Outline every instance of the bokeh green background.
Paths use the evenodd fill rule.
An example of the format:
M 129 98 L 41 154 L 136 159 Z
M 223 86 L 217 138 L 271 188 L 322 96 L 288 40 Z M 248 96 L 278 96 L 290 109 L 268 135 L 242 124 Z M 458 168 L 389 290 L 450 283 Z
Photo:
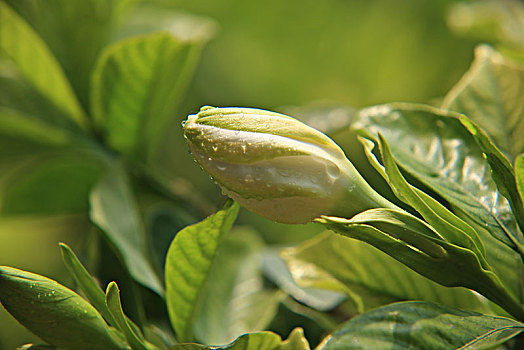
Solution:
M 194 0 L 156 0 L 147 2 L 147 6 L 167 8 L 213 19 L 218 25 L 217 34 L 204 51 L 200 64 L 181 109 L 177 113 L 172 129 L 167 132 L 164 148 L 186 147 L 179 125 L 188 113 L 193 113 L 203 104 L 222 106 L 246 106 L 272 109 L 309 104 L 316 101 L 357 107 L 395 101 L 425 102 L 438 100 L 458 79 L 472 61 L 474 41 L 455 36 L 447 26 L 446 19 L 452 0 L 421 1 L 417 0 L 326 0 L 322 1 L 276 0 L 243 1 L 239 0 L 206 1 Z M 88 227 L 86 212 L 73 215 L 46 217 L 21 216 L 0 218 L 0 264 L 21 268 L 55 278 L 66 284 L 70 284 L 60 260 L 57 243 L 63 240 L 74 247 L 83 241 Z M 167 151 L 159 156 L 169 165 L 166 169 L 174 175 L 193 171 L 195 183 L 206 190 L 218 192 L 209 178 L 194 164 L 189 155 L 183 159 L 169 159 L 171 153 Z M 34 339 L 0 308 L 0 349 L 13 349 L 20 344 Z M 47 14 L 43 4 L 42 12 L 52 18 L 52 13 Z

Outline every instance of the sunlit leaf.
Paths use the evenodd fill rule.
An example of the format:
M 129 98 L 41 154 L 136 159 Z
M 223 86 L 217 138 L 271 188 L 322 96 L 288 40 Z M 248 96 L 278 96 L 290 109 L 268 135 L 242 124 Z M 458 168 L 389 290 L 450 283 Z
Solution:
M 106 297 L 106 304 L 108 309 L 116 323 L 116 327 L 122 332 L 133 350 L 151 350 L 155 348 L 149 346 L 144 341 L 142 335 L 137 333 L 132 327 L 123 311 L 120 298 L 120 292 L 116 282 L 112 282 L 107 286 Z
M 470 69 L 448 94 L 443 102 L 443 108 L 451 110 L 465 114 L 489 134 L 500 148 L 511 155 L 512 159 L 518 154 L 524 151 L 524 140 L 521 136 L 524 132 L 524 99 L 520 98 L 524 95 L 524 66 L 509 60 L 488 46 L 478 46 L 475 52 L 475 59 Z
M 377 134 L 380 132 L 386 140 L 396 161 L 401 168 L 441 196 L 453 206 L 459 208 L 473 221 L 484 227 L 494 236 L 510 246 L 515 246 L 507 236 L 508 230 L 519 242 L 521 238 L 509 203 L 498 191 L 496 185 L 491 177 L 491 170 L 481 151 L 473 138 L 454 115 L 427 106 L 403 104 L 392 104 L 373 107 L 361 111 L 354 127 L 365 137 L 377 142 Z
M 37 32 L 53 53 L 65 72 L 83 107 L 88 108 L 89 87 L 91 73 L 95 62 L 100 52 L 112 39 L 115 30 L 126 11 L 129 4 L 135 0 L 86 0 L 79 2 L 64 0 L 36 0 L 28 1 L 6 0 L 10 5 L 21 14 L 24 18 Z M 46 11 L 41 11 L 44 6 Z
M 223 208 L 203 221 L 185 228 L 176 235 L 169 249 L 166 261 L 165 273 L 166 287 L 166 301 L 172 325 L 179 341 L 193 341 L 195 337 L 194 326 L 203 301 L 201 297 L 207 281 L 210 277 L 219 247 L 224 235 L 229 231 L 238 213 L 238 205 L 232 201 L 228 201 Z
M 264 283 L 261 273 L 261 249 L 263 244 L 254 232 L 246 228 L 237 228 L 221 239 L 216 254 L 205 282 L 199 294 L 200 303 L 194 318 L 194 328 L 195 338 L 206 344 L 226 344 L 232 341 L 242 334 L 265 329 L 276 313 L 282 294 L 277 291 L 264 289 Z
M 11 60 L 16 66 L 25 79 L 31 83 L 43 96 L 45 96 L 77 123 L 82 126 L 86 126 L 86 117 L 76 98 L 71 87 L 58 63 L 44 42 L 24 20 L 3 1 L 0 5 L 0 52 Z
M 124 349 L 124 346 L 106 324 L 100 315 L 90 304 L 77 294 L 53 280 L 38 275 L 6 266 L 0 268 L 0 300 L 3 305 L 19 322 L 46 342 L 61 348 L 68 349 L 89 350 L 93 349 L 108 350 Z
M 436 302 L 453 307 L 460 307 L 471 310 L 489 312 L 489 308 L 485 301 L 476 294 L 466 289 L 460 288 L 446 288 L 418 274 L 401 263 L 371 246 L 362 242 L 337 235 L 326 232 L 293 248 L 284 250 L 284 256 L 294 276 L 300 284 L 329 288 L 330 278 L 334 278 L 354 293 L 349 296 L 356 299 L 357 303 L 362 305 L 361 312 L 393 301 L 412 300 L 420 300 Z
M 188 40 L 180 39 L 170 31 L 163 31 L 122 40 L 108 47 L 102 54 L 93 73 L 91 96 L 91 107 L 98 129 L 111 147 L 125 154 L 146 158 L 154 151 L 171 120 L 172 113 L 183 97 L 183 93 L 197 63 L 203 43 L 199 38 Z
M 405 349 L 409 350 L 422 349 L 490 349 L 516 336 L 524 330 L 524 324 L 511 319 L 489 316 L 473 312 L 465 311 L 425 302 L 406 302 L 389 305 L 370 311 L 345 323 L 336 331 L 327 337 L 317 349 L 319 350 L 350 349 Z
M 145 231 L 127 175 L 119 162 L 108 168 L 106 173 L 91 192 L 90 197 L 90 217 L 95 224 L 100 227 L 121 257 L 124 264 L 133 278 L 138 282 L 151 289 L 162 296 L 164 291 L 161 281 L 151 262 L 147 248 Z

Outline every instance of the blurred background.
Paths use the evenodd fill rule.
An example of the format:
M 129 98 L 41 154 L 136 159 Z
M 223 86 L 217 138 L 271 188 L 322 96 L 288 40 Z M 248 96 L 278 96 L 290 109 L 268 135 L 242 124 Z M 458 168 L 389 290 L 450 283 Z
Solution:
M 395 101 L 428 102 L 438 101 L 464 73 L 472 61 L 474 47 L 478 39 L 456 31 L 467 17 L 457 17 L 457 1 L 447 0 L 420 1 L 416 0 L 326 0 L 322 1 L 276 0 L 253 1 L 154 0 L 136 10 L 130 10 L 121 22 L 135 24 L 115 31 L 111 41 L 127 36 L 143 22 L 154 21 L 165 11 L 177 11 L 187 18 L 204 17 L 216 30 L 214 36 L 205 48 L 187 93 L 177 111 L 151 166 L 156 167 L 182 192 L 193 192 L 201 196 L 193 200 L 201 203 L 200 214 L 210 214 L 222 200 L 217 187 L 195 164 L 187 152 L 180 125 L 187 115 L 196 112 L 203 105 L 256 107 L 277 110 L 313 104 L 358 107 Z M 9 205 L 0 206 L 0 265 L 8 265 L 45 275 L 71 285 L 61 261 L 57 243 L 63 241 L 78 249 L 88 244 L 92 228 L 87 213 L 86 194 L 92 181 L 67 183 L 67 176 L 59 181 L 73 189 L 65 201 L 79 199 L 65 211 L 55 208 L 45 208 L 49 196 L 53 196 L 52 186 L 37 193 L 31 190 L 31 182 L 47 181 L 56 184 L 55 172 L 49 171 L 45 177 L 26 180 L 26 189 L 4 196 L 12 181 L 12 163 L 24 152 L 5 139 L 0 141 L 0 195 Z M 11 318 L 4 309 L 0 308 L 0 349 L 10 349 L 35 339 Z M 6 1 L 35 28 L 41 29 L 43 22 L 61 21 L 43 0 L 40 4 L 40 23 L 25 6 L 33 0 Z M 288 233 L 285 237 L 276 229 L 261 230 L 264 239 L 271 243 L 286 243 L 302 239 L 317 232 L 314 226 L 283 227 Z M 43 38 L 53 49 L 60 46 L 56 44 L 67 40 L 67 33 L 49 31 Z M 178 224 L 168 221 L 163 227 L 164 234 L 171 238 Z M 261 227 L 269 224 L 243 211 L 241 216 L 262 222 Z M 190 215 L 190 219 L 180 219 L 186 224 L 197 219 Z M 89 168 L 78 170 L 72 172 L 89 173 Z M 88 33 L 90 21 L 86 20 L 85 24 Z M 57 49 L 53 52 L 61 58 Z

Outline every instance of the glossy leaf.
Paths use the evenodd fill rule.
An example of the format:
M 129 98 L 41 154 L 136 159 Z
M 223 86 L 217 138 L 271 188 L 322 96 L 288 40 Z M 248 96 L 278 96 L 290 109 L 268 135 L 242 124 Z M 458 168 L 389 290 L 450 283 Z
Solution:
M 490 233 L 510 246 L 515 247 L 505 232 L 509 231 L 517 241 L 521 240 L 509 203 L 498 191 L 495 183 L 491 178 L 491 170 L 481 151 L 473 138 L 461 124 L 456 115 L 425 106 L 405 104 L 390 104 L 362 110 L 354 127 L 365 137 L 377 143 L 377 133 L 381 133 L 389 145 L 394 158 L 401 168 L 448 201 L 454 207 L 460 208 L 468 217 L 481 226 L 486 227 Z
M 524 154 L 520 154 L 516 159 L 515 164 L 515 172 L 518 191 L 520 195 L 522 201 L 524 202 Z
M 524 271 L 522 260 L 514 250 L 507 245 L 507 241 L 503 241 L 496 239 L 492 232 L 492 228 L 478 223 L 478 218 L 473 219 L 471 216 L 464 214 L 465 208 L 454 207 L 454 211 L 460 215 L 477 233 L 481 239 L 486 250 L 486 258 L 491 267 L 502 280 L 507 289 L 518 299 L 520 299 L 521 291 L 519 286 L 521 282 L 521 274 L 513 271 Z M 388 178 L 384 168 L 378 161 L 373 152 L 374 143 L 361 137 L 368 160 L 381 176 L 386 179 Z M 426 204 L 430 204 L 436 202 L 432 199 L 428 199 Z M 417 190 L 417 193 L 425 198 L 428 196 Z
M 521 136 L 524 132 L 524 101 L 521 97 L 524 93 L 524 66 L 520 65 L 505 58 L 487 45 L 477 47 L 475 54 L 475 59 L 470 69 L 448 94 L 443 102 L 443 108 L 459 112 L 465 114 L 489 134 L 500 148 L 514 157 L 524 151 L 524 140 Z
M 107 48 L 102 54 L 93 73 L 91 96 L 91 106 L 97 127 L 106 141 L 112 148 L 125 154 L 141 157 L 148 157 L 157 145 L 171 120 L 171 115 L 178 104 L 193 72 L 203 43 L 198 38 L 186 41 L 178 38 L 172 32 L 164 31 L 123 40 Z
M 120 298 L 120 292 L 116 282 L 112 282 L 107 286 L 106 297 L 106 305 L 116 323 L 116 327 L 122 332 L 133 350 L 147 350 L 154 349 L 154 347 L 150 347 L 145 343 L 141 334 L 138 334 L 128 321 L 123 311 Z
M 113 38 L 114 32 L 132 0 L 87 0 L 76 3 L 66 0 L 42 0 L 26 1 L 8 0 L 6 1 L 24 17 L 46 43 L 62 67 L 84 108 L 88 108 L 88 101 L 90 78 L 93 67 L 100 52 Z M 44 5 L 46 10 L 42 11 Z
M 277 334 L 270 332 L 257 332 L 243 335 L 228 345 L 217 347 L 210 347 L 205 345 L 189 343 L 178 344 L 172 347 L 171 350 L 276 350 L 281 342 L 281 338 Z
M 164 291 L 161 280 L 154 269 L 148 254 L 145 231 L 128 178 L 121 164 L 117 163 L 107 169 L 106 173 L 91 192 L 90 197 L 90 216 L 92 221 L 101 228 L 120 256 L 132 277 L 138 282 L 163 296 Z
M 366 242 L 381 250 L 420 274 L 438 283 L 448 287 L 454 287 L 461 286 L 475 290 L 501 307 L 518 319 L 524 320 L 524 308 L 515 296 L 504 285 L 500 279 L 493 271 L 485 269 L 479 260 L 478 255 L 468 249 L 451 244 L 441 239 L 434 237 L 435 233 L 429 226 L 413 216 L 404 212 L 385 209 L 372 209 L 363 212 L 350 219 L 334 217 L 323 217 L 317 220 L 328 228 L 340 234 Z
M 324 281 L 327 285 L 331 282 L 335 285 L 329 291 L 330 288 L 323 289 L 299 285 L 293 277 L 291 272 L 286 265 L 286 260 L 279 256 L 282 251 L 279 249 L 269 249 L 264 253 L 263 260 L 263 268 L 266 276 L 283 291 L 302 303 L 310 307 L 320 311 L 328 311 L 333 309 L 346 299 L 346 289 L 337 285 L 337 281 L 334 281 L 327 276 L 322 276 Z M 311 267 L 303 266 L 297 267 L 299 272 L 296 274 L 302 276 L 307 272 L 311 271 Z M 293 251 L 293 248 L 288 249 Z
M 86 117 L 76 98 L 71 87 L 58 63 L 44 42 L 22 18 L 3 1 L 0 5 L 0 51 L 12 61 L 26 80 L 30 82 L 42 95 L 46 97 L 78 124 L 85 127 L 86 125 Z
M 238 213 L 238 205 L 232 201 L 228 201 L 223 208 L 213 215 L 198 223 L 185 228 L 178 233 L 172 243 L 167 254 L 165 271 L 166 289 L 166 301 L 172 326 L 179 341 L 193 341 L 195 337 L 195 322 L 203 302 L 202 297 L 206 282 L 210 277 L 220 244 L 224 236 L 230 229 Z
M 106 298 L 105 294 L 94 279 L 88 272 L 74 253 L 70 247 L 63 243 L 59 244 L 64 263 L 80 288 L 90 302 L 111 326 L 115 326 L 116 322 L 113 317 L 106 304 Z
M 511 319 L 489 316 L 477 313 L 442 306 L 437 304 L 422 302 L 405 302 L 390 305 L 376 309 L 356 317 L 345 323 L 336 331 L 330 335 L 319 345 L 318 350 L 351 349 L 392 349 L 396 350 L 435 349 L 490 349 L 516 336 L 524 330 L 524 324 Z
M 19 322 L 46 342 L 64 349 L 98 349 L 102 350 L 125 349 L 125 345 L 121 343 L 114 333 L 106 324 L 100 315 L 90 304 L 77 294 L 53 280 L 38 275 L 6 266 L 0 268 L 0 300 L 3 305 Z
M 286 249 L 283 253 L 293 275 L 299 284 L 331 289 L 330 279 L 334 278 L 341 283 L 352 292 L 350 296 L 360 308 L 359 312 L 364 312 L 372 308 L 395 301 L 410 300 L 421 300 L 440 303 L 452 307 L 460 307 L 481 312 L 489 312 L 489 308 L 485 300 L 469 290 L 461 288 L 450 288 L 444 287 L 418 274 L 393 258 L 385 254 L 368 244 L 328 232 L 324 233 L 293 248 Z
M 263 244 L 255 233 L 247 228 L 241 227 L 233 230 L 223 238 L 220 242 L 205 282 L 199 294 L 199 306 L 196 311 L 193 323 L 195 338 L 206 344 L 227 344 L 243 334 L 265 329 L 276 314 L 282 294 L 277 291 L 264 289 L 264 282 L 261 275 L 260 256 Z
M 308 342 L 304 335 L 304 332 L 302 328 L 295 328 L 290 334 L 287 340 L 283 342 L 277 349 L 280 350 L 311 350 Z
M 499 191 L 509 202 L 521 233 L 524 231 L 524 204 L 518 192 L 514 169 L 511 163 L 501 151 L 497 147 L 485 132 L 477 125 L 467 117 L 463 115 L 459 117 L 461 122 L 473 136 L 477 142 L 491 168 L 492 174 L 492 178 L 496 184 Z M 515 244 L 524 257 L 524 251 L 523 242 L 514 241 Z M 512 239 L 513 235 L 507 234 L 508 238 Z

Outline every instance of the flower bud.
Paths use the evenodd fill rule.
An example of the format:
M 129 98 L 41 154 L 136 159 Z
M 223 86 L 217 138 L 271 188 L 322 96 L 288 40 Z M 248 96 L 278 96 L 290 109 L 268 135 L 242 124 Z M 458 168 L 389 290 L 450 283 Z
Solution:
M 52 280 L 42 276 L 5 266 L 0 266 L 0 301 L 7 311 L 23 325 L 46 342 L 62 349 L 89 350 L 93 349 L 108 350 L 128 349 L 126 345 L 118 338 L 116 332 L 107 325 L 96 309 L 83 298 L 69 289 Z
M 375 192 L 364 180 L 345 156 L 342 150 L 329 137 L 289 116 L 268 111 L 248 108 L 225 108 L 203 107 L 198 114 L 189 116 L 184 125 L 184 134 L 188 141 L 192 155 L 205 171 L 209 173 L 226 194 L 248 209 L 271 220 L 286 223 L 304 223 L 323 215 L 341 215 L 350 216 L 367 209 L 384 206 L 391 207 L 390 203 Z

